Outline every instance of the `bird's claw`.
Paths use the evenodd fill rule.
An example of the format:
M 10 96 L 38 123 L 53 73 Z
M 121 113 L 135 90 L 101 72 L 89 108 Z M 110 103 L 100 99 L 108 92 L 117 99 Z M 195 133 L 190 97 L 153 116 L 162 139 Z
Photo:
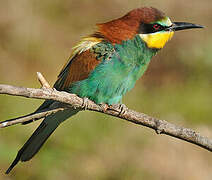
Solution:
M 102 104 L 99 104 L 103 112 L 105 113 L 109 107 L 109 105 L 104 103 L 100 103 Z
M 128 109 L 126 105 L 124 104 L 115 104 L 110 106 L 110 107 L 117 109 L 119 113 L 119 115 L 124 115 Z
M 125 104 L 119 104 L 119 107 L 120 111 L 119 115 L 124 115 L 126 112 L 128 108 L 127 107 Z
M 84 97 L 83 99 L 82 108 L 83 110 L 87 110 L 89 105 L 88 100 L 88 98 Z

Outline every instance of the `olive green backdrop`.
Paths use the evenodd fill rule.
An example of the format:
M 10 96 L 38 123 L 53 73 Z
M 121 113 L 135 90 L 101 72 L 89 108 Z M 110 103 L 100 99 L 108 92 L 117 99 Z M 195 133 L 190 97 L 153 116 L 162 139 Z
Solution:
M 174 37 L 158 55 L 154 57 L 147 72 L 137 83 L 135 88 L 125 96 L 123 101 L 129 108 L 134 109 L 179 125 L 192 128 L 211 138 L 212 138 L 212 35 L 212 0 L 201 1 L 197 0 L 163 0 L 159 1 L 153 0 L 47 0 L 23 0 L 17 1 L 9 0 L 5 1 L 1 0 L 0 5 L 0 83 L 21 86 L 39 88 L 40 85 L 36 79 L 36 72 L 40 70 L 52 86 L 61 68 L 68 58 L 72 47 L 80 38 L 93 32 L 95 23 L 104 22 L 122 16 L 130 10 L 144 5 L 157 7 L 163 11 L 174 21 L 186 21 L 205 25 L 206 29 L 191 30 L 176 33 Z M 7 177 L 3 174 L 15 156 L 18 150 L 28 138 L 40 122 L 36 122 L 26 126 L 18 125 L 0 130 L 0 179 L 19 180 L 49 179 L 54 180 L 58 179 L 119 180 L 136 180 L 140 179 L 157 180 L 207 180 L 212 179 L 212 158 L 211 153 L 198 147 L 170 137 L 156 134 L 152 130 L 112 117 L 92 112 L 82 112 L 61 125 L 51 137 L 38 154 L 30 161 L 26 163 L 20 163 Z M 36 109 L 42 101 L 33 99 L 0 95 L 0 121 L 29 113 Z

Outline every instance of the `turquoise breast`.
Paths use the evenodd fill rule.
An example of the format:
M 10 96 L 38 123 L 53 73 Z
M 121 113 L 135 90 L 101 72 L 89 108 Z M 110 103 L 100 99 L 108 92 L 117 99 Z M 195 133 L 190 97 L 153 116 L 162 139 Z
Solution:
M 87 79 L 73 83 L 70 88 L 69 91 L 76 94 L 81 97 L 86 97 L 92 100 L 98 104 L 105 103 L 110 105 L 120 103 L 123 95 L 127 92 L 134 87 L 135 83 L 143 74 L 147 68 L 152 56 L 156 54 L 157 50 L 153 49 L 149 49 L 139 36 L 137 36 L 131 40 L 123 41 L 122 44 L 113 45 L 107 42 L 107 45 L 109 50 L 107 55 L 103 58 L 101 63 L 92 71 Z M 100 42 L 97 47 L 101 46 Z M 112 46 L 113 51 L 110 50 Z M 105 41 L 102 46 L 105 45 Z

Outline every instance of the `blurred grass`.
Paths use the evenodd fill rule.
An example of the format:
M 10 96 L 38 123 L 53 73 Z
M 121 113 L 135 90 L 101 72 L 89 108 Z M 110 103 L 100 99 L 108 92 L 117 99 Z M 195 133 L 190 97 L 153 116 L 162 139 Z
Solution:
M 210 111 L 212 106 L 212 72 L 211 49 L 212 43 L 211 28 L 212 4 L 210 0 L 201 1 L 193 0 L 184 1 L 180 0 L 167 1 L 139 0 L 130 1 L 124 0 L 93 1 L 83 0 L 48 0 L 44 1 L 38 0 L 28 0 L 15 1 L 10 0 L 1 2 L 0 11 L 0 83 L 31 87 L 39 87 L 35 74 L 38 71 L 42 72 L 52 85 L 57 75 L 70 54 L 71 48 L 81 37 L 92 32 L 94 24 L 107 21 L 121 16 L 130 10 L 144 5 L 157 7 L 165 12 L 174 21 L 187 21 L 201 24 L 207 27 L 203 30 L 196 30 L 177 33 L 171 42 L 153 59 L 147 72 L 132 91 L 125 96 L 123 101 L 128 107 L 177 124 L 196 129 L 206 136 L 212 137 L 212 124 Z M 4 176 L 4 172 L 7 168 L 19 149 L 40 122 L 36 122 L 31 125 L 11 127 L 0 131 L 0 179 L 75 179 L 115 179 L 165 179 L 207 180 L 212 179 L 212 158 L 209 152 L 184 142 L 165 136 L 157 136 L 150 130 L 107 116 L 92 112 L 82 112 L 63 124 L 52 136 L 35 158 L 30 162 L 19 164 L 9 176 Z M 12 118 L 33 111 L 43 101 L 0 95 L 0 120 Z

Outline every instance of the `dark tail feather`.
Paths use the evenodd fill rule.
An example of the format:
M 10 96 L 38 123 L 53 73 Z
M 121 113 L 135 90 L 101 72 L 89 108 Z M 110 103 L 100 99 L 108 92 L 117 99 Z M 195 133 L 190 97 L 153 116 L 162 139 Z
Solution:
M 77 113 L 80 110 L 75 110 L 65 109 L 67 110 L 57 112 L 57 113 L 51 115 L 46 117 L 32 135 L 18 152 L 16 157 L 15 159 L 7 170 L 6 173 L 6 174 L 10 174 L 9 173 L 19 161 L 23 161 L 22 162 L 30 160 L 40 149 L 45 142 L 48 138 L 54 131 L 59 125 L 62 122 L 71 116 Z
M 22 161 L 21 157 L 29 144 L 33 141 L 34 138 L 36 138 L 37 134 L 43 130 L 44 130 L 45 126 L 46 126 L 44 121 L 43 121 L 32 135 L 27 141 L 21 149 L 19 150 L 15 159 L 7 170 L 6 173 L 6 174 L 10 174 L 9 173 L 13 168 L 19 161 L 20 160 Z M 44 141 L 41 145 L 40 143 L 40 147 L 38 147 L 36 152 L 34 153 L 38 152 L 38 151 L 47 138 L 51 135 L 49 133 L 49 136 L 45 139 L 44 140 Z M 53 129 L 52 133 L 54 131 Z

